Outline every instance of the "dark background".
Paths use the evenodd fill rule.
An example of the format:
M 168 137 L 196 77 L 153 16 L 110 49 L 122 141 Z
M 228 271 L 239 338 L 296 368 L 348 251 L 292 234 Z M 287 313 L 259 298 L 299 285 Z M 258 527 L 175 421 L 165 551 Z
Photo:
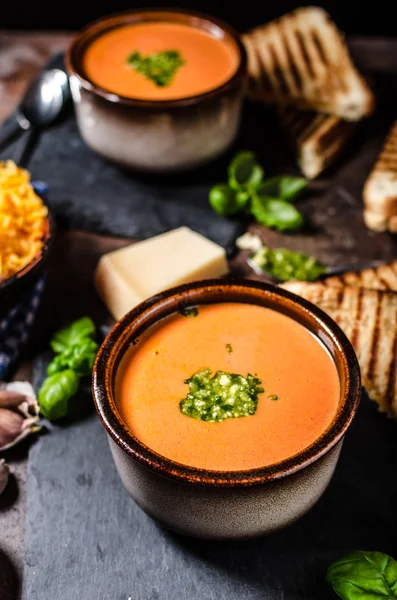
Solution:
M 106 14 L 128 9 L 147 7 L 171 7 L 191 8 L 217 16 L 227 21 L 241 32 L 253 26 L 271 19 L 299 6 L 314 4 L 316 2 L 296 2 L 284 0 L 231 0 L 230 2 L 218 0 L 179 0 L 175 5 L 169 0 L 153 2 L 142 0 L 136 4 L 124 0 L 66 0 L 35 2 L 24 0 L 1 1 L 0 28 L 21 29 L 59 29 L 70 30 L 79 28 L 88 22 Z M 329 12 L 341 29 L 350 34 L 397 36 L 397 22 L 394 16 L 396 11 L 394 0 L 335 0 L 317 3 Z

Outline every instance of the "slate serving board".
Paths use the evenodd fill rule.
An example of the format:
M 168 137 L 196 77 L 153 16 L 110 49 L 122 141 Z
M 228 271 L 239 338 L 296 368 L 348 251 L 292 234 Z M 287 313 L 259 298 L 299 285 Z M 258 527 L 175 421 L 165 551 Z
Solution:
M 314 600 L 335 598 L 324 579 L 326 568 L 334 560 L 353 549 L 375 549 L 397 556 L 397 477 L 391 475 L 397 473 L 396 424 L 377 412 L 375 405 L 364 396 L 356 418 L 347 436 L 335 474 L 328 489 L 315 507 L 297 523 L 281 532 L 252 542 L 225 543 L 194 540 L 171 533 L 158 526 L 130 499 L 115 470 L 104 430 L 95 413 L 89 413 L 77 424 L 55 428 L 47 435 L 41 437 L 31 450 L 28 479 L 28 508 L 25 537 L 25 558 L 23 582 L 23 600 L 186 600 Z M 43 364 L 37 369 L 41 377 Z

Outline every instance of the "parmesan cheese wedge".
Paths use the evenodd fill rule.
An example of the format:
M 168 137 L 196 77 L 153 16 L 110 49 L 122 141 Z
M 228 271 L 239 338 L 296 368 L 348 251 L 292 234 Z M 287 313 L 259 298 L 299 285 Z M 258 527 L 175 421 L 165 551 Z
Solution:
M 229 272 L 225 249 L 185 226 L 149 239 L 106 254 L 101 257 L 96 270 L 95 281 L 99 294 L 114 318 L 118 320 L 134 307 L 146 299 L 169 288 L 194 281 L 221 276 Z

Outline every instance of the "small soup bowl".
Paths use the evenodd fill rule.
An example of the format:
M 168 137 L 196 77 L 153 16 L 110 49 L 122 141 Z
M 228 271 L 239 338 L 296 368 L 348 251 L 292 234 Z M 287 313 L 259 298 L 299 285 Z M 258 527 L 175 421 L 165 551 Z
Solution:
M 335 469 L 345 434 L 358 407 L 361 390 L 360 372 L 356 356 L 350 343 L 337 324 L 315 306 L 295 295 L 258 282 L 246 280 L 208 280 L 180 286 L 150 298 L 130 312 L 117 323 L 104 341 L 96 360 L 93 376 L 93 394 L 98 413 L 108 435 L 112 454 L 119 474 L 130 495 L 145 512 L 166 528 L 190 536 L 211 539 L 246 539 L 273 532 L 293 522 L 309 510 L 324 492 Z M 156 453 L 139 441 L 127 428 L 118 412 L 114 393 L 115 377 L 120 361 L 126 351 L 142 332 L 166 316 L 174 313 L 187 306 L 197 306 L 223 302 L 248 303 L 267 307 L 291 317 L 318 338 L 328 350 L 337 368 L 340 380 L 340 399 L 337 413 L 329 427 L 313 444 L 294 456 L 275 464 L 261 468 L 241 471 L 213 471 L 190 467 L 170 460 Z
M 231 145 L 237 135 L 247 74 L 247 60 L 246 53 L 237 33 L 228 25 L 216 19 L 191 11 L 164 10 L 153 9 L 144 11 L 132 11 L 103 18 L 85 27 L 73 41 L 66 56 L 66 60 L 79 130 L 84 140 L 94 151 L 123 167 L 149 172 L 161 173 L 199 166 L 219 156 Z M 173 100 L 144 100 L 121 96 L 110 92 L 94 84 L 86 75 L 83 64 L 84 54 L 91 43 L 100 36 L 122 26 L 147 22 L 168 22 L 182 24 L 201 29 L 219 40 L 225 40 L 235 48 L 238 64 L 237 69 L 225 83 L 205 93 Z

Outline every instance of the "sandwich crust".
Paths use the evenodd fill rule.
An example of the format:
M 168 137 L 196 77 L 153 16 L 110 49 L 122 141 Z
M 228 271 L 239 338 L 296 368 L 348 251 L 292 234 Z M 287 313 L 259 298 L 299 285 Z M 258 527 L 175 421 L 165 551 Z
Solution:
M 314 303 L 331 316 L 340 326 L 350 340 L 356 352 L 359 361 L 363 383 L 371 399 L 377 402 L 381 411 L 386 412 L 389 416 L 397 417 L 397 294 L 393 292 L 368 289 L 362 287 L 346 285 L 339 287 L 317 283 L 310 283 L 293 281 L 280 286 Z
M 257 27 L 242 37 L 248 54 L 249 92 L 253 99 L 266 102 L 312 109 L 338 116 L 346 120 L 356 121 L 372 112 L 374 105 L 374 96 L 365 81 L 353 65 L 343 36 L 325 10 L 312 6 L 298 9 L 265 25 Z
M 312 111 L 302 110 L 292 107 L 279 107 L 278 112 L 281 124 L 295 149 L 298 166 L 307 179 L 312 179 L 316 177 L 335 161 L 354 132 L 356 123 L 345 121 L 335 116 Z
M 383 148 L 365 184 L 363 192 L 364 208 L 364 219 L 368 228 L 377 231 L 384 231 L 388 230 L 393 233 L 397 233 L 397 121 L 395 121 L 387 137 Z

